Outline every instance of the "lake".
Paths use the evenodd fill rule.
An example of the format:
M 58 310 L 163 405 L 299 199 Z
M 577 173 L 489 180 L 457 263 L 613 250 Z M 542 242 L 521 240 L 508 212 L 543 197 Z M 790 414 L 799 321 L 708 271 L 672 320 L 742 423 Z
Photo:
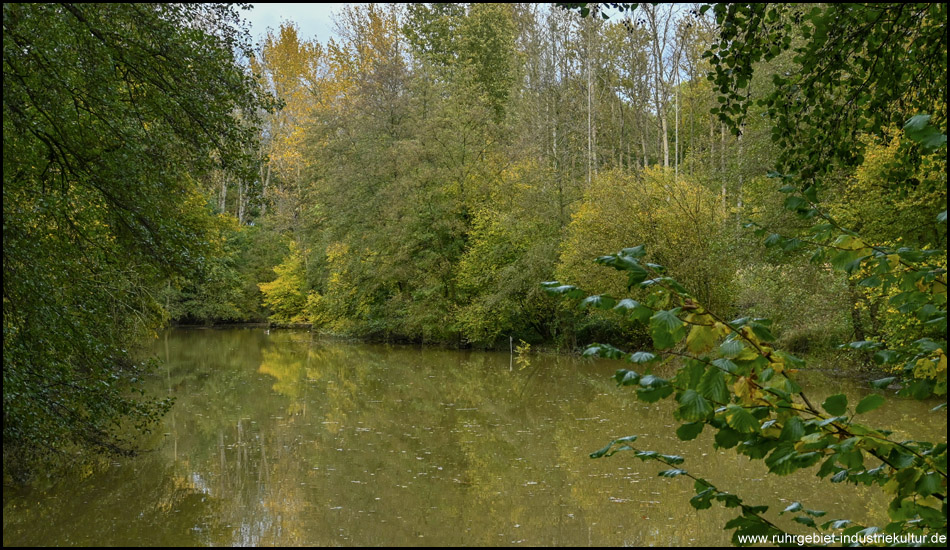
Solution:
M 749 504 L 770 504 L 770 518 L 796 499 L 808 508 L 828 511 L 827 519 L 843 518 L 884 525 L 887 498 L 877 489 L 832 484 L 815 476 L 816 467 L 785 477 L 767 475 L 764 465 L 713 447 L 708 432 L 687 443 L 675 438 L 672 399 L 654 404 L 637 403 L 630 388 L 618 388 L 611 377 L 621 363 L 548 355 L 531 355 L 518 362 L 508 354 L 354 343 L 317 337 L 307 332 L 254 329 L 170 330 L 157 340 L 152 352 L 164 361 L 152 382 L 154 391 L 174 395 L 176 403 L 141 455 L 88 468 L 73 478 L 26 487 L 4 487 L 3 545 L 81 545 L 128 546 L 233 545 L 354 546 L 407 545 L 684 546 L 729 544 L 731 533 L 721 528 L 733 515 L 719 506 L 697 512 L 687 502 L 694 493 L 692 480 L 658 478 L 662 464 L 641 462 L 628 453 L 593 461 L 587 456 L 616 437 L 638 434 L 637 448 L 681 455 L 687 460 L 681 467 L 741 496 Z M 870 424 L 893 429 L 905 437 L 946 440 L 946 413 L 930 413 L 933 404 L 894 399 L 867 416 Z M 812 371 L 799 377 L 813 403 L 843 391 L 853 404 L 869 392 L 865 383 Z M 795 533 L 808 532 L 786 515 L 778 520 Z

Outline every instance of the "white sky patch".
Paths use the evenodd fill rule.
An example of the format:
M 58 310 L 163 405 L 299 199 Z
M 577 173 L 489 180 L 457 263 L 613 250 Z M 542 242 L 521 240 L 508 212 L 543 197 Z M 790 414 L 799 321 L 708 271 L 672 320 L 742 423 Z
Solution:
M 277 30 L 283 21 L 291 21 L 297 23 L 302 40 L 315 38 L 320 42 L 325 44 L 331 37 L 335 36 L 332 15 L 340 11 L 345 3 L 323 3 L 319 4 L 303 3 L 256 3 L 251 10 L 242 11 L 243 17 L 249 21 L 251 35 L 255 44 L 260 43 L 268 28 Z

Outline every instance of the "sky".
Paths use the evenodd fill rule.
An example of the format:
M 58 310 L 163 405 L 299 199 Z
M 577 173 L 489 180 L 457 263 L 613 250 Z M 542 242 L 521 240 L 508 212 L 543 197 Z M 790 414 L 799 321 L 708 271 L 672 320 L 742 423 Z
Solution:
M 316 37 L 321 43 L 325 43 L 333 34 L 333 23 L 330 15 L 339 11 L 346 4 L 342 3 L 322 3 L 318 4 L 304 3 L 258 3 L 253 5 L 253 9 L 242 12 L 244 18 L 249 21 L 252 39 L 256 44 L 260 41 L 268 28 L 278 29 L 281 22 L 287 20 L 297 23 L 301 38 L 308 39 Z

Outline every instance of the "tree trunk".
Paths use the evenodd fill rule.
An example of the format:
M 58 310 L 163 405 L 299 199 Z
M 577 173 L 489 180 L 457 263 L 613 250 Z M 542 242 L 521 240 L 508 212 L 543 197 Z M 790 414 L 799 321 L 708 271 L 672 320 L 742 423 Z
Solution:
M 239 225 L 244 225 L 245 207 L 245 192 L 243 181 L 239 180 L 238 183 L 238 203 L 237 207 L 238 215 L 238 219 Z
M 222 174 L 221 183 L 221 187 L 219 195 L 219 209 L 221 213 L 226 212 L 227 185 L 227 180 Z

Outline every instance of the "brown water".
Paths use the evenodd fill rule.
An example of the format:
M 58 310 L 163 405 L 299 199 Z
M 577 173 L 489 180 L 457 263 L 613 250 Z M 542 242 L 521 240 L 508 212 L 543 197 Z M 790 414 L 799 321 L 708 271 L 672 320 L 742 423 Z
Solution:
M 775 513 L 794 500 L 829 512 L 828 517 L 883 524 L 886 498 L 873 488 L 833 485 L 814 476 L 814 469 L 783 478 L 767 475 L 761 461 L 752 463 L 730 451 L 714 451 L 706 434 L 691 443 L 676 440 L 670 401 L 651 405 L 635 402 L 629 389 L 618 389 L 610 377 L 618 363 L 533 355 L 527 367 L 512 362 L 508 354 L 450 351 L 327 341 L 303 332 L 248 330 L 176 330 L 157 341 L 154 352 L 166 361 L 155 384 L 178 399 L 148 452 L 42 488 L 4 488 L 3 541 L 5 545 L 717 545 L 728 544 L 730 535 L 721 527 L 732 515 L 718 506 L 698 512 L 687 504 L 693 493 L 691 480 L 657 478 L 661 465 L 641 462 L 626 454 L 592 461 L 587 455 L 617 436 L 639 434 L 638 447 L 685 456 L 685 468 L 756 504 L 770 504 Z M 869 416 L 870 423 L 902 431 L 906 436 L 946 440 L 946 414 L 928 412 L 933 404 L 893 400 Z M 814 402 L 843 391 L 853 404 L 866 393 L 865 384 L 813 374 L 802 381 Z M 807 532 L 785 515 L 778 520 L 792 532 Z

